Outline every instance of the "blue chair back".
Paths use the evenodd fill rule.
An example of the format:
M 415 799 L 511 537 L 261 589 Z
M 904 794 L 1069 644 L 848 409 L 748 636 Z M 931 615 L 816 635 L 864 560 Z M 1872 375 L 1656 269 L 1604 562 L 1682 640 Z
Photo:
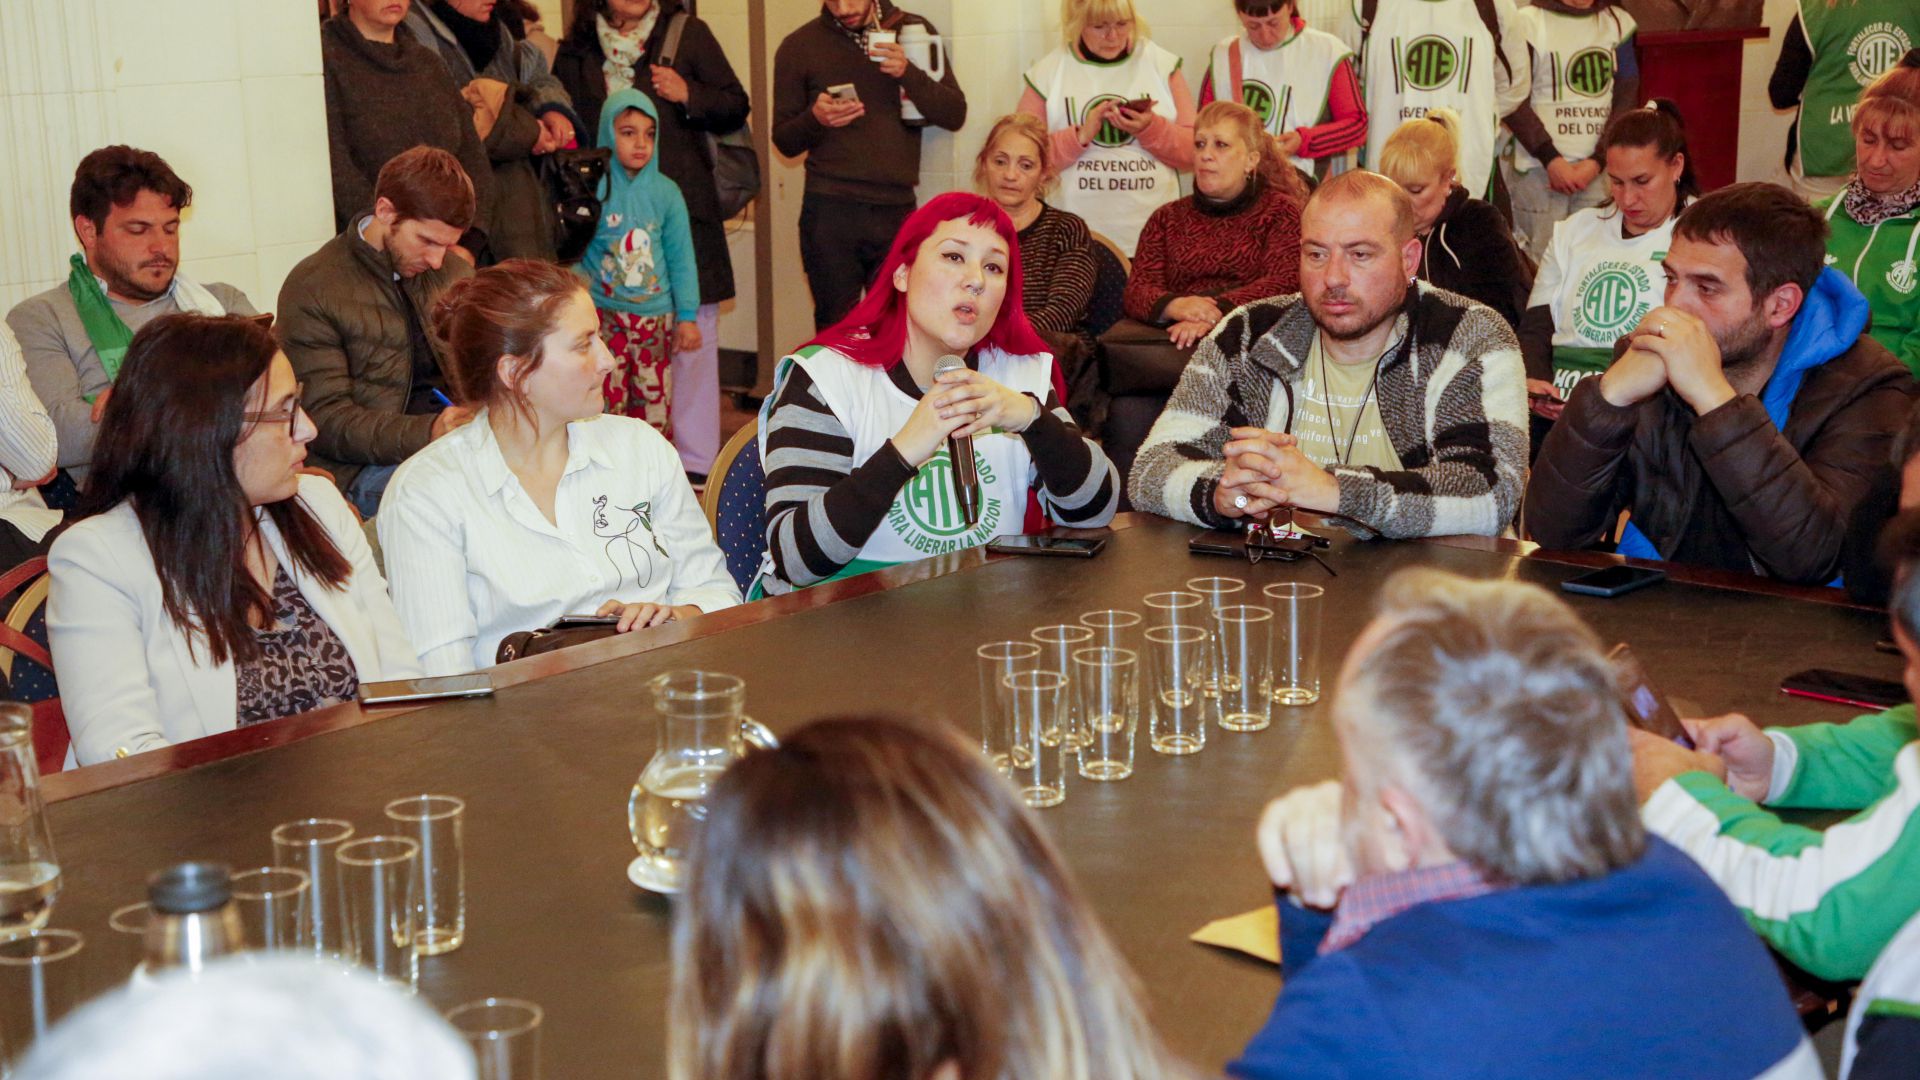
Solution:
M 759 571 L 766 545 L 766 480 L 758 442 L 756 418 L 734 435 L 717 457 L 703 501 L 717 544 L 725 558 L 729 572 L 744 595 Z

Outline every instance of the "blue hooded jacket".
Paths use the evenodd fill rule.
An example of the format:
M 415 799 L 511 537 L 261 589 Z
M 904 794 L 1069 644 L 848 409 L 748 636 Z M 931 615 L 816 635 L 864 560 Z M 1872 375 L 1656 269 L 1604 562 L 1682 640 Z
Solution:
M 641 316 L 672 315 L 677 323 L 695 320 L 700 303 L 698 278 L 686 204 L 677 184 L 660 172 L 657 152 L 637 174 L 632 174 L 614 158 L 598 193 L 603 205 L 599 226 L 575 271 L 587 279 L 595 306 Z M 644 93 L 630 88 L 611 95 L 600 115 L 599 146 L 616 147 L 614 130 L 617 119 L 627 110 L 637 109 L 658 122 L 656 106 Z
M 1776 429 L 1784 430 L 1793 402 L 1807 373 L 1851 349 L 1869 324 L 1870 303 L 1845 275 L 1830 267 L 1824 268 L 1807 294 L 1791 326 L 1774 371 L 1759 398 Z M 1616 551 L 1619 555 L 1654 560 L 1664 559 L 1648 538 L 1629 520 Z

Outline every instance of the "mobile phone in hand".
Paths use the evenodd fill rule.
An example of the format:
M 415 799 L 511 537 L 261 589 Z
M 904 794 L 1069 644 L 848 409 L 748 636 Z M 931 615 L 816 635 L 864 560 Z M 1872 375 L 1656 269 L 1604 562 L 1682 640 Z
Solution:
M 1686 731 L 1675 709 L 1654 684 L 1643 666 L 1626 643 L 1615 645 L 1608 657 L 1614 668 L 1622 699 L 1627 708 L 1628 720 L 1632 725 L 1691 749 L 1695 745 Z
M 1151 110 L 1155 102 L 1151 95 L 1130 101 L 1122 102 L 1119 107 L 1135 113 L 1141 113 Z

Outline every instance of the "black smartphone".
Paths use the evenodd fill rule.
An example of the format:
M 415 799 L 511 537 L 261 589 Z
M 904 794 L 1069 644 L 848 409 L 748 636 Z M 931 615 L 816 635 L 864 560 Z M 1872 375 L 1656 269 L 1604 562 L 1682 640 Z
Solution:
M 1150 95 L 1135 100 L 1122 102 L 1119 107 L 1131 112 L 1140 113 L 1151 110 L 1155 103 L 1154 99 Z
M 559 617 L 553 625 L 557 629 L 581 627 L 617 626 L 620 616 L 612 615 L 569 614 Z
M 490 672 L 481 671 L 460 675 L 422 678 L 360 684 L 358 694 L 360 702 L 366 706 L 447 698 L 481 697 L 493 695 L 495 689 Z
M 1619 643 L 1608 655 L 1613 664 L 1622 699 L 1627 708 L 1629 722 L 1637 727 L 1691 749 L 1695 746 L 1681 722 L 1676 710 L 1654 684 L 1643 666 L 1627 644 Z
M 1081 558 L 1092 558 L 1102 550 L 1108 541 L 1105 537 L 1079 538 L 1022 535 L 997 538 L 986 545 L 987 551 L 1002 554 L 1051 556 Z
M 1822 669 L 1809 669 L 1787 676 L 1780 684 L 1781 691 L 1786 694 L 1865 708 L 1886 709 L 1905 703 L 1910 699 L 1903 683 L 1873 677 Z
M 1664 581 L 1667 575 L 1663 570 L 1622 565 L 1605 568 L 1568 579 L 1560 583 L 1563 590 L 1578 594 L 1612 598 Z

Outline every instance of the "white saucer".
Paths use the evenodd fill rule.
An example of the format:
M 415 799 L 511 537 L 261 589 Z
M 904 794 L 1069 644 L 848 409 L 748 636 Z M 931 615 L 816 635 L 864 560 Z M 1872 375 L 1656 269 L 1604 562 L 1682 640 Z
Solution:
M 663 895 L 677 895 L 681 890 L 677 885 L 671 884 L 658 876 L 649 861 L 642 857 L 636 857 L 627 867 L 627 877 L 632 884 L 646 890 Z

